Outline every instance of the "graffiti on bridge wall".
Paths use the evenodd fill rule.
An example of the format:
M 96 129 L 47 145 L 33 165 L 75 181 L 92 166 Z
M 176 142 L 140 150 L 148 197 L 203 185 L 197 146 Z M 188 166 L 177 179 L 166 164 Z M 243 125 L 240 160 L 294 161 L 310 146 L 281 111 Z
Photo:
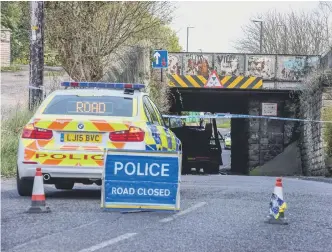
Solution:
M 184 69 L 183 74 L 186 75 L 198 75 L 209 76 L 210 72 L 213 70 L 212 67 L 212 60 L 213 56 L 212 55 L 194 54 L 188 54 L 184 55 Z
M 168 71 L 169 74 L 178 74 L 178 75 L 182 74 L 182 54 L 178 54 L 172 53 L 173 54 L 169 54 L 169 58 Z
M 275 78 L 275 56 L 259 55 L 260 56 L 249 55 L 247 61 L 247 75 L 251 76 L 260 77 L 261 77 L 266 80 L 270 80 L 274 78 Z
M 311 72 L 316 69 L 319 65 L 319 57 L 315 56 L 279 56 L 278 59 L 278 68 L 277 77 L 279 80 L 298 81 L 303 79 L 307 73 Z
M 221 75 L 233 75 L 235 76 L 244 75 L 244 55 L 224 54 L 215 54 L 214 69 Z
M 214 68 L 220 76 L 239 76 L 243 75 L 248 76 L 261 77 L 263 80 L 296 81 L 302 80 L 307 73 L 317 68 L 320 64 L 320 57 L 316 56 L 287 56 L 265 55 L 226 54 L 217 53 L 215 54 L 189 53 L 169 53 L 169 61 L 168 74 L 189 75 L 203 75 L 206 79 Z

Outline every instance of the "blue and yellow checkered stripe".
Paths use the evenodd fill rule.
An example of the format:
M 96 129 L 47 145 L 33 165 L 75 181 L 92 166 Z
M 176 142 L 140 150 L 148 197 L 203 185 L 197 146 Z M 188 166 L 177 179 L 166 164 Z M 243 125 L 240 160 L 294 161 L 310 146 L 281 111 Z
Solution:
M 148 127 L 151 133 L 147 135 L 146 140 L 146 150 L 157 151 L 178 151 L 180 146 L 180 142 L 175 136 L 172 132 L 170 132 L 162 127 L 158 127 L 154 125 L 150 124 L 149 123 Z

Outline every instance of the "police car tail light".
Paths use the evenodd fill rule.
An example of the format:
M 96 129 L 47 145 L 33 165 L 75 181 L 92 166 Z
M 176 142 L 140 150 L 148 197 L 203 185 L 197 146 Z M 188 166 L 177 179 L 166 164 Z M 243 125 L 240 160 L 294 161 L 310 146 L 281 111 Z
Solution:
M 35 128 L 33 124 L 28 124 L 23 130 L 22 134 L 22 138 L 37 139 L 50 139 L 53 137 L 53 133 L 52 130 L 43 129 L 37 128 Z
M 145 132 L 141 129 L 137 127 L 132 126 L 128 129 L 130 130 L 119 131 L 111 132 L 109 136 L 110 140 L 116 142 L 139 142 L 143 141 L 145 136 Z

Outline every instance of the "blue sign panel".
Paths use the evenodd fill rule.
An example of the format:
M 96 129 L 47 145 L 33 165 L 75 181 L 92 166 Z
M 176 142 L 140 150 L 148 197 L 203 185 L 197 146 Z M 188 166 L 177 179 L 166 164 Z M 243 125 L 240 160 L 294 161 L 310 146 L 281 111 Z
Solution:
M 167 68 L 168 66 L 168 51 L 166 50 L 154 50 L 153 57 L 153 62 L 152 67 L 155 68 Z
M 179 153 L 174 153 L 158 152 L 154 153 L 149 151 L 131 152 L 123 152 L 115 150 L 109 150 L 106 156 L 104 173 L 103 178 L 102 207 L 106 209 L 130 209 L 172 211 L 179 211 L 179 184 L 181 171 L 180 166 L 181 157 Z

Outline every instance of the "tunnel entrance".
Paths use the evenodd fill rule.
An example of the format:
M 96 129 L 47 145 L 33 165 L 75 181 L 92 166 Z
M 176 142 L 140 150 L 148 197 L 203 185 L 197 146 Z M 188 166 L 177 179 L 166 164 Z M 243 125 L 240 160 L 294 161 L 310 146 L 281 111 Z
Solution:
M 244 114 L 246 115 L 251 114 L 251 110 L 253 101 L 260 103 L 263 100 L 267 98 L 273 100 L 284 101 L 290 98 L 288 91 L 250 90 L 210 89 L 187 88 L 183 89 L 175 88 L 171 88 L 171 105 L 170 112 L 176 114 L 185 111 L 207 112 L 214 113 Z M 251 134 L 250 129 L 252 123 L 252 119 L 238 118 L 232 118 L 230 125 L 231 146 L 230 151 L 231 152 L 230 156 L 231 174 L 248 175 L 250 171 L 250 154 L 253 146 L 259 150 L 260 148 L 259 144 L 256 146 L 250 143 Z M 199 150 L 200 146 L 194 146 Z M 223 147 L 224 156 L 226 154 Z M 261 164 L 261 160 L 257 163 Z

